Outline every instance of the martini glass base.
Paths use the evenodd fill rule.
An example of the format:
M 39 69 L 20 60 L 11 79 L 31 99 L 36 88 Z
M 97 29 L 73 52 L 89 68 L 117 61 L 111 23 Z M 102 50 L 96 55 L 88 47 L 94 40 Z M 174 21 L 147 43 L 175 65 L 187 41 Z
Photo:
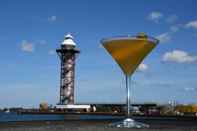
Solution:
M 146 124 L 139 122 L 136 121 L 130 118 L 127 118 L 121 121 L 110 124 L 111 127 L 126 128 L 149 128 L 150 126 Z

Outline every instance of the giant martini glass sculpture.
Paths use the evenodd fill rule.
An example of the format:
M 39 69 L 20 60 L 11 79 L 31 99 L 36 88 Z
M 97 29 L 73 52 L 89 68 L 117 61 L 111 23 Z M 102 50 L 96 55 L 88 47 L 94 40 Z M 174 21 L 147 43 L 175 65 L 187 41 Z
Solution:
M 122 70 L 124 74 L 126 79 L 127 99 L 126 98 L 127 108 L 127 118 L 122 121 L 116 123 L 112 123 L 111 126 L 119 127 L 136 128 L 144 128 L 149 127 L 149 125 L 138 122 L 137 122 L 131 118 L 130 111 L 130 84 L 130 78 L 144 58 L 147 56 L 158 43 L 159 41 L 156 39 L 149 37 L 146 34 L 142 33 L 138 34 L 140 35 L 134 36 L 118 37 L 106 39 L 101 40 L 101 42 L 104 47 L 117 63 L 120 67 Z

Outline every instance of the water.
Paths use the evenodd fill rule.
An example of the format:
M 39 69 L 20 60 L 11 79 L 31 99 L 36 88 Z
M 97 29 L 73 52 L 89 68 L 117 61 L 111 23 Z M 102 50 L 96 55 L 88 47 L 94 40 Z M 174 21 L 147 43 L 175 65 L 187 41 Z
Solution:
M 37 130 L 40 131 L 61 131 L 65 130 L 76 131 L 76 130 L 81 131 L 92 130 L 97 131 L 106 131 L 104 130 L 114 131 L 116 130 L 119 131 L 123 129 L 115 128 L 108 127 L 112 123 L 117 122 L 124 118 L 124 116 L 96 115 L 91 114 L 91 115 L 82 114 L 84 115 L 77 114 L 73 114 L 75 115 L 69 114 L 64 115 L 48 114 L 19 114 L 11 112 L 11 113 L 0 112 L 0 130 L 4 129 L 7 131 L 13 130 L 17 130 L 19 131 L 23 130 L 28 131 L 26 130 L 33 131 Z M 154 129 L 158 129 L 158 131 L 161 129 L 167 129 L 171 128 L 176 129 L 183 129 L 186 131 L 185 129 L 188 129 L 188 131 L 195 131 L 197 130 L 197 118 L 195 117 L 134 117 L 136 120 L 147 124 L 151 126 L 149 130 Z M 27 121 L 32 121 L 30 122 L 25 122 Z M 181 130 L 176 130 L 179 131 Z
M 0 122 L 5 122 L 20 121 L 38 121 L 49 120 L 53 121 L 51 120 L 64 120 L 64 115 L 48 114 L 43 114 L 45 115 L 41 114 L 18 114 L 13 112 L 9 113 L 7 113 L 1 112 L 0 115 Z
M 122 116 L 118 116 L 102 115 L 92 115 L 84 114 L 86 115 L 74 114 L 76 115 L 69 114 L 63 115 L 65 114 L 18 114 L 14 112 L 7 113 L 3 112 L 1 112 L 0 115 L 0 122 L 4 122 L 25 121 L 55 121 L 72 120 L 104 120 L 117 119 L 121 119 L 125 118 Z

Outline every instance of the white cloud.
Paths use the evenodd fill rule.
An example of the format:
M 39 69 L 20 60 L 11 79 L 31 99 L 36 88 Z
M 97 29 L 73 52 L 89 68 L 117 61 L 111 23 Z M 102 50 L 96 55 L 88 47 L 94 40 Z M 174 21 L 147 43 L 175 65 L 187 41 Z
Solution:
M 55 51 L 53 50 L 49 50 L 48 53 L 50 55 L 54 55 L 55 53 Z
M 165 62 L 169 62 L 184 63 L 191 63 L 197 61 L 197 56 L 192 56 L 187 53 L 187 52 L 180 50 L 174 50 L 171 52 L 166 52 L 163 56 L 162 60 Z
M 159 22 L 159 21 L 163 16 L 164 15 L 160 12 L 154 11 L 155 12 L 151 12 L 148 16 L 148 19 L 157 23 Z
M 192 87 L 187 87 L 183 89 L 186 91 L 195 91 L 196 89 Z
M 181 26 L 182 25 L 174 25 L 170 27 L 170 31 L 174 33 L 175 33 L 180 30 Z
M 149 68 L 148 67 L 146 64 L 142 63 L 138 66 L 138 69 L 136 70 L 141 71 L 145 71 Z
M 47 41 L 46 43 L 46 40 L 39 40 L 38 43 L 42 45 L 46 45 Z
M 21 50 L 25 52 L 33 52 L 34 51 L 34 47 L 33 43 L 29 42 L 25 40 L 23 40 L 21 44 Z
M 175 33 L 176 33 L 180 30 L 182 29 L 183 25 L 181 24 L 177 24 L 170 26 L 170 27 L 169 31 L 161 34 L 155 37 L 160 40 L 160 43 L 166 43 L 170 41 Z
M 156 38 L 160 40 L 160 43 L 165 43 L 171 40 L 171 36 L 170 33 L 166 32 L 166 33 L 161 34 L 156 37 Z
M 48 21 L 53 22 L 57 20 L 57 16 L 53 16 L 55 15 L 51 16 L 48 18 Z
M 189 22 L 186 24 L 187 29 L 188 28 L 192 28 L 197 29 L 197 20 Z
M 166 22 L 170 23 L 170 24 L 174 23 L 178 20 L 178 16 L 176 15 L 171 15 L 167 17 Z

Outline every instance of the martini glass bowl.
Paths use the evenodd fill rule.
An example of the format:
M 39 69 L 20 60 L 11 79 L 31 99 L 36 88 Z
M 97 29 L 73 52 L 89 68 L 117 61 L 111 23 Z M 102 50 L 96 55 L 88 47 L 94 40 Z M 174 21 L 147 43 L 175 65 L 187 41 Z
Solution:
M 125 76 L 125 81 L 127 97 L 126 98 L 127 110 L 126 117 L 124 120 L 114 123 L 110 124 L 110 126 L 117 127 L 136 128 L 147 128 L 150 126 L 149 125 L 135 121 L 132 117 L 130 112 L 131 104 L 130 98 L 131 76 L 135 71 L 139 65 L 143 60 L 156 46 L 159 42 L 156 38 L 149 37 L 144 33 L 140 33 L 136 36 L 130 36 L 116 37 L 104 39 L 100 40 L 103 46 L 106 50 L 109 53 L 119 66 L 123 72 Z

